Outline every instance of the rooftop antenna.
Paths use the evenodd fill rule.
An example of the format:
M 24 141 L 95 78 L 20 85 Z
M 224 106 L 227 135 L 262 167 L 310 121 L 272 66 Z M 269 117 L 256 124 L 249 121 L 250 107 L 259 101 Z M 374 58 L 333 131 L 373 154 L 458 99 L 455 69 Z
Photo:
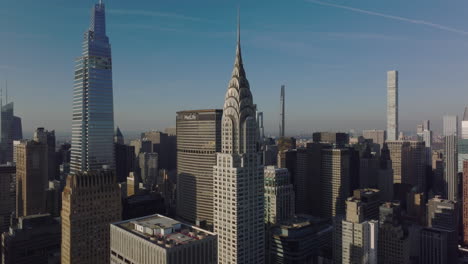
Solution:
M 240 42 L 240 8 L 238 5 L 237 16 L 237 43 L 239 46 Z

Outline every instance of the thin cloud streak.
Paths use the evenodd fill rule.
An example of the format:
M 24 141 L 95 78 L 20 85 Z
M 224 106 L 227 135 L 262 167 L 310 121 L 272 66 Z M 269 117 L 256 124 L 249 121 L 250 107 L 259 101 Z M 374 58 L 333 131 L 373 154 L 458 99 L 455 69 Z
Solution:
M 394 20 L 416 24 L 422 25 L 449 32 L 455 33 L 463 35 L 468 35 L 468 32 L 461 30 L 442 25 L 422 20 L 418 20 L 402 17 L 375 12 L 346 6 L 325 2 L 317 0 L 306 0 L 307 2 L 325 6 L 333 7 L 337 8 L 365 14 L 369 15 L 382 17 Z
M 157 17 L 161 17 L 177 19 L 192 21 L 206 22 L 210 22 L 209 21 L 201 18 L 188 16 L 174 13 L 169 13 L 152 11 L 142 10 L 130 10 L 114 9 L 107 11 L 112 14 L 123 15 L 135 15 L 142 16 Z

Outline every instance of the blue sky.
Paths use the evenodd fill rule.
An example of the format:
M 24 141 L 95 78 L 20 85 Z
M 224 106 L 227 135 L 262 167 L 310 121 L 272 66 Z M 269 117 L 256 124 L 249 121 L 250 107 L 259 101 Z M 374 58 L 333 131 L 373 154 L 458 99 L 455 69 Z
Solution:
M 107 0 L 107 27 L 113 50 L 115 122 L 126 133 L 175 126 L 175 114 L 178 110 L 221 108 L 234 61 L 236 17 L 237 5 L 241 6 L 242 41 L 244 61 L 255 102 L 264 113 L 266 132 L 276 135 L 278 130 L 280 84 L 286 84 L 287 110 L 287 134 L 310 133 L 314 130 L 385 129 L 386 93 L 386 70 L 400 70 L 400 117 L 402 130 L 415 130 L 416 123 L 424 119 L 430 119 L 439 131 L 443 114 L 462 114 L 467 101 L 468 75 L 468 25 L 466 21 L 467 1 L 403 0 L 347 0 L 229 1 L 225 0 L 177 1 L 143 0 L 137 1 Z M 95 1 L 89 0 L 72 1 L 66 0 L 0 0 L 0 82 L 9 81 L 9 98 L 15 101 L 16 114 L 22 117 L 25 135 L 40 125 L 64 133 L 70 132 L 73 70 L 75 57 L 80 56 L 83 33 L 89 26 L 90 9 Z

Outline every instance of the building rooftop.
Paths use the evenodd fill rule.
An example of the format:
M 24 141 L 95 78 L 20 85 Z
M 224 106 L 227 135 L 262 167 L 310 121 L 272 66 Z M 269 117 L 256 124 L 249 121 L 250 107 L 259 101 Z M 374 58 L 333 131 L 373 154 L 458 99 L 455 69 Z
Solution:
M 111 224 L 123 229 L 164 248 L 169 248 L 190 243 L 210 237 L 215 236 L 215 234 L 197 227 L 182 223 L 179 221 L 157 214 L 148 216 L 140 218 L 132 219 Z

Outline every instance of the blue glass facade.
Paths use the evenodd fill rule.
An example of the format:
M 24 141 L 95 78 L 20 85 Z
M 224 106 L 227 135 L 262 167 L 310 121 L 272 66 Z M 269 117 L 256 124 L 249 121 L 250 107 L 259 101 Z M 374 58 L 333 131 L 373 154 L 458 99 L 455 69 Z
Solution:
M 113 136 L 114 131 L 113 100 L 112 70 L 111 47 L 108 37 L 106 35 L 105 12 L 105 7 L 103 2 L 95 5 L 92 10 L 90 28 L 84 35 L 83 50 L 83 55 L 76 60 L 74 86 L 73 101 L 72 141 L 71 156 L 71 172 L 85 171 L 101 169 L 105 165 L 112 169 L 114 168 L 114 159 Z

